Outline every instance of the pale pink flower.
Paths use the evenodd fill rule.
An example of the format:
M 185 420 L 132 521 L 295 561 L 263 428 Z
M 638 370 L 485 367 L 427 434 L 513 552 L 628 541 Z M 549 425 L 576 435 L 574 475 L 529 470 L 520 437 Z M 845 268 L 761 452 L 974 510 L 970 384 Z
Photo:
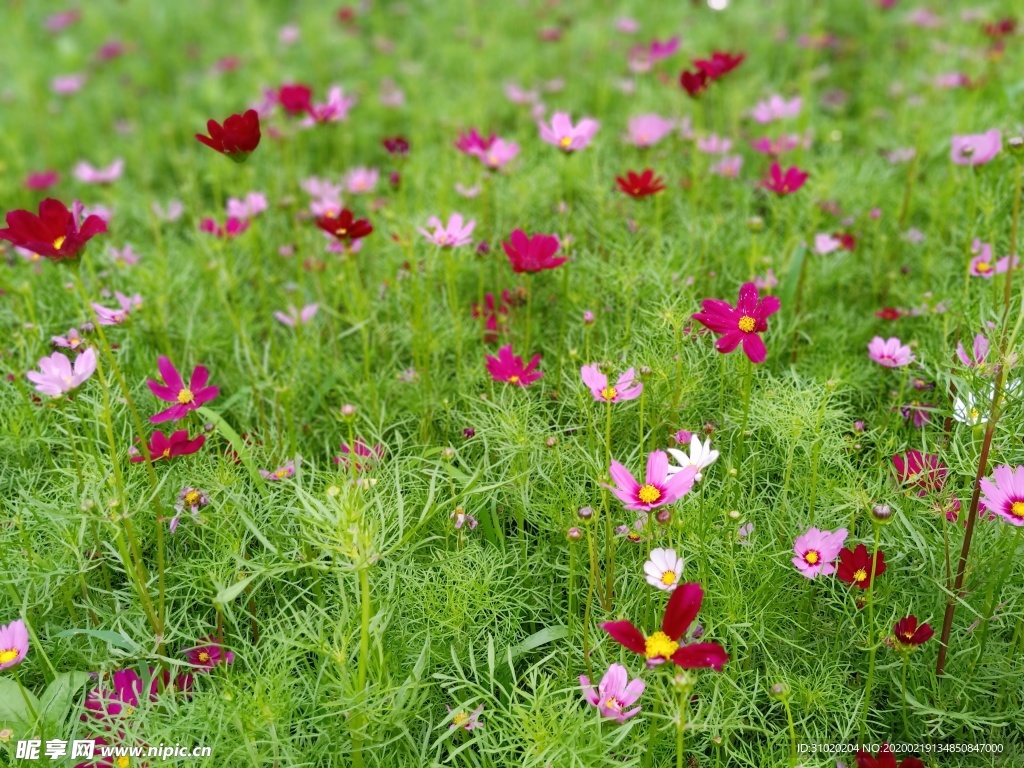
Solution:
M 758 290 L 762 292 L 767 292 L 777 286 L 779 281 L 770 267 L 764 277 L 755 276 L 754 283 Z
M 868 345 L 869 357 L 875 362 L 885 367 L 894 368 L 908 365 L 916 359 L 909 346 L 905 345 L 896 337 L 891 337 L 887 340 L 879 336 L 875 336 Z
M 474 185 L 469 187 L 457 182 L 454 186 L 455 191 L 460 195 L 467 198 L 475 198 L 481 193 L 481 185 Z
M 105 168 L 96 168 L 86 161 L 81 161 L 77 163 L 73 171 L 75 178 L 84 183 L 93 184 L 109 184 L 119 179 L 123 173 L 124 165 L 123 159 L 118 158 Z
M 891 164 L 899 164 L 908 162 L 916 156 L 916 149 L 912 147 L 904 147 L 895 149 L 883 153 L 883 157 Z
M 630 118 L 628 125 L 628 132 L 624 139 L 628 142 L 638 147 L 649 147 L 658 143 L 672 131 L 676 124 L 673 120 L 664 118 L 656 114 L 644 114 Z
M 343 181 L 345 189 L 350 193 L 355 194 L 365 194 L 373 192 L 379 180 L 379 172 L 377 169 L 362 167 L 357 167 L 348 172 L 345 176 Z
M 737 178 L 742 170 L 743 162 L 743 157 L 740 155 L 725 155 L 716 162 L 709 169 L 710 173 L 726 178 Z
M 109 224 L 113 216 L 113 210 L 106 206 L 98 204 L 94 206 L 83 206 L 81 210 L 80 215 L 86 218 L 90 216 L 96 216 L 103 220 L 105 223 Z
M 836 569 L 834 563 L 839 556 L 848 534 L 845 527 L 832 532 L 811 527 L 803 534 L 797 537 L 794 543 L 794 556 L 791 563 L 808 579 L 813 579 L 820 575 L 827 576 L 833 574 Z
M 130 244 L 126 244 L 123 248 L 119 249 L 113 246 L 107 249 L 113 261 L 126 266 L 133 266 L 138 263 L 140 256 L 135 252 Z
M 313 304 L 307 305 L 300 310 L 292 305 L 288 305 L 287 312 L 276 311 L 272 314 L 278 321 L 287 326 L 294 327 L 309 323 L 319 310 L 319 304 Z
M 934 28 L 940 26 L 942 23 L 941 17 L 937 16 L 936 14 L 926 7 L 919 7 L 908 14 L 907 21 L 909 24 L 923 28 Z
M 640 396 L 643 390 L 643 385 L 636 376 L 634 368 L 627 369 L 619 378 L 614 386 L 610 386 L 607 376 L 595 365 L 586 365 L 581 368 L 581 376 L 584 383 L 590 390 L 595 400 L 608 403 L 632 400 Z
M 831 234 L 825 233 L 819 233 L 815 235 L 814 244 L 814 248 L 815 252 L 821 255 L 826 255 L 842 248 L 842 242 Z
M 436 245 L 443 247 L 458 247 L 469 244 L 472 240 L 472 234 L 475 227 L 475 220 L 464 221 L 462 215 L 454 212 L 449 218 L 447 225 L 442 224 L 441 220 L 435 216 L 428 218 L 427 227 L 433 227 L 433 232 L 419 227 L 421 234 Z
M 73 365 L 64 354 L 57 352 L 40 360 L 38 364 L 41 371 L 29 371 L 25 376 L 35 385 L 35 389 L 41 393 L 53 397 L 57 397 L 78 387 L 92 375 L 96 368 L 96 354 L 94 348 L 89 348 L 77 356 Z
M 301 36 L 301 30 L 297 24 L 289 24 L 280 28 L 278 35 L 279 42 L 283 45 L 290 46 L 298 42 Z
M 505 165 L 517 156 L 520 150 L 519 146 L 516 142 L 507 141 L 501 138 L 496 138 L 486 150 L 481 150 L 476 153 L 485 166 L 491 169 L 499 169 Z
M 970 165 L 975 166 L 987 163 L 993 159 L 1002 149 L 1001 134 L 998 129 L 993 129 L 981 134 L 953 135 L 951 145 L 951 160 L 958 165 Z
M 977 368 L 981 371 L 987 370 L 986 358 L 991 345 L 983 334 L 977 334 L 973 341 L 972 356 L 969 356 L 962 342 L 958 342 L 956 353 L 963 365 L 970 368 Z
M 307 128 L 320 123 L 342 122 L 346 120 L 351 109 L 359 100 L 354 96 L 345 96 L 340 86 L 333 86 L 328 92 L 327 102 L 312 104 L 309 115 L 304 118 L 300 125 Z
M 248 219 L 253 218 L 268 209 L 268 203 L 266 197 L 262 193 L 256 192 L 251 192 L 246 195 L 244 199 L 229 198 L 227 202 L 226 211 L 228 218 Z
M 733 143 L 731 139 L 719 136 L 713 133 L 705 137 L 698 138 L 697 145 L 698 150 L 707 154 L 723 154 L 727 153 L 731 150 Z
M 507 98 L 514 104 L 527 105 L 531 105 L 535 103 L 539 100 L 539 94 L 537 90 L 525 90 L 514 82 L 507 82 L 504 86 L 504 91 Z
M 74 328 L 70 328 L 67 332 L 66 336 L 52 336 L 51 340 L 54 346 L 70 349 L 76 351 L 86 348 L 85 342 L 80 335 L 78 329 Z
M 156 201 L 151 204 L 151 209 L 157 218 L 167 222 L 173 222 L 180 218 L 184 212 L 184 206 L 182 202 L 178 200 L 170 200 L 165 207 Z
M 935 76 L 934 81 L 934 86 L 940 89 L 954 89 L 970 86 L 970 79 L 966 74 L 959 72 L 951 72 L 949 73 L 943 73 Z
M 597 707 L 602 717 L 613 718 L 621 723 L 641 712 L 641 707 L 626 709 L 639 699 L 645 689 L 645 682 L 639 678 L 629 681 L 628 672 L 625 667 L 619 664 L 612 664 L 601 679 L 596 690 L 586 675 L 580 675 L 580 683 L 584 697 L 590 704 Z
M 582 118 L 575 127 L 571 121 L 569 114 L 564 112 L 556 112 L 552 117 L 550 125 L 539 121 L 540 136 L 543 141 L 557 147 L 565 152 L 572 152 L 582 150 L 588 146 L 599 128 L 599 122 L 591 118 Z
M 71 74 L 54 77 L 51 81 L 51 89 L 55 94 L 62 95 L 70 95 L 78 92 L 84 85 L 87 77 L 83 74 Z
M 774 121 L 798 116 L 802 107 L 802 100 L 799 96 L 788 101 L 779 95 L 774 95 L 768 99 L 757 103 L 750 116 L 758 123 L 766 124 Z
M 624 34 L 634 34 L 639 30 L 640 26 L 638 21 L 630 17 L 620 17 L 616 19 L 615 24 L 617 31 Z
M 405 105 L 405 97 L 404 93 L 391 78 L 385 78 L 381 80 L 379 91 L 379 101 L 382 106 L 390 108 L 399 108 Z
M 133 310 L 140 308 L 143 303 L 141 295 L 129 296 L 115 290 L 115 296 L 119 305 L 119 309 L 110 309 L 97 303 L 92 303 L 91 307 L 95 311 L 99 325 L 110 326 L 119 325 L 125 322 Z

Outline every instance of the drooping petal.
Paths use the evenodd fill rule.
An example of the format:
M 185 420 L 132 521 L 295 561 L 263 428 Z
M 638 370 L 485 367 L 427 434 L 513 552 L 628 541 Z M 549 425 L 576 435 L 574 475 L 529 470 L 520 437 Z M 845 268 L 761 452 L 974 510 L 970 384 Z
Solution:
M 628 649 L 636 653 L 643 655 L 646 650 L 646 643 L 643 634 L 632 623 L 627 620 L 619 620 L 621 621 L 607 622 L 600 625 L 614 640 Z
M 709 642 L 685 645 L 677 649 L 671 658 L 676 665 L 687 669 L 704 668 L 711 668 L 719 672 L 730 657 L 718 643 Z

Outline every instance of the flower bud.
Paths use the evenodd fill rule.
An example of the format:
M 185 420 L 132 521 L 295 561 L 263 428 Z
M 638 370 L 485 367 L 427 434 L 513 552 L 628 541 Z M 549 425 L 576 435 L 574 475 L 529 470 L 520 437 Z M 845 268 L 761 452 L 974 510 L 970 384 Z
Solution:
M 578 518 L 585 521 L 590 519 L 594 516 L 594 511 L 590 506 L 579 507 L 577 514 Z
M 351 404 L 345 404 L 341 407 L 340 412 L 342 417 L 348 419 L 353 418 L 357 412 L 356 406 Z
M 596 318 L 593 312 L 589 310 L 583 311 L 582 319 L 583 323 L 588 326 L 594 324 L 596 320 Z
M 442 455 L 445 459 L 450 461 L 454 457 L 455 453 L 453 447 L 447 446 L 442 451 Z
M 655 516 L 656 521 L 661 525 L 667 525 L 671 522 L 672 516 L 671 510 L 667 508 L 663 508 L 658 510 Z
M 684 670 L 676 673 L 673 677 L 673 685 L 677 692 L 682 693 L 688 692 L 696 684 L 697 680 L 696 674 L 687 670 Z
M 733 520 L 737 520 L 741 518 L 741 513 L 737 510 L 730 510 L 728 513 L 729 518 Z
M 769 690 L 770 696 L 775 699 L 782 700 L 788 698 L 791 690 L 789 685 L 784 682 L 780 682 L 771 686 Z
M 747 225 L 749 230 L 754 233 L 759 233 L 764 229 L 765 225 L 764 219 L 759 216 L 752 216 L 747 221 Z
M 557 436 L 552 435 L 545 439 L 545 443 L 546 447 L 550 448 L 554 448 L 557 444 L 558 440 Z
M 877 504 L 872 507 L 871 513 L 874 520 L 879 523 L 886 523 L 891 519 L 893 512 L 889 505 L 885 504 Z
M 209 433 L 213 432 L 216 428 L 214 423 L 210 422 L 205 422 L 202 428 L 204 432 Z
M 1024 137 L 1018 136 L 1008 139 L 1007 145 L 1011 152 L 1017 153 L 1024 150 Z
M 577 541 L 581 539 L 583 534 L 581 529 L 577 527 L 570 527 L 567 532 L 567 539 L 570 541 Z

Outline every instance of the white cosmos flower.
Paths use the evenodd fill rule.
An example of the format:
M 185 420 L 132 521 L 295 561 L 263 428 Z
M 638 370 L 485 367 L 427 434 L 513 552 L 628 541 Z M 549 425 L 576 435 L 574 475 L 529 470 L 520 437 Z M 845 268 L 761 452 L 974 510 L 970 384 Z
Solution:
M 675 589 L 681 578 L 683 567 L 683 559 L 679 557 L 674 549 L 655 548 L 651 551 L 649 559 L 645 562 L 644 569 L 647 582 L 656 588 L 669 592 Z
M 991 402 L 992 393 L 991 387 L 984 402 L 980 402 L 971 392 L 967 391 L 957 394 L 953 406 L 953 416 L 959 422 L 971 426 L 987 423 L 988 419 L 988 412 Z
M 678 463 L 678 467 L 670 464 L 668 468 L 668 476 L 671 477 L 676 473 L 690 466 L 696 466 L 698 471 L 694 479 L 699 482 L 702 478 L 701 470 L 709 466 L 717 460 L 720 452 L 711 449 L 710 437 L 703 443 L 697 435 L 691 435 L 689 455 L 680 450 L 670 448 L 666 450 Z

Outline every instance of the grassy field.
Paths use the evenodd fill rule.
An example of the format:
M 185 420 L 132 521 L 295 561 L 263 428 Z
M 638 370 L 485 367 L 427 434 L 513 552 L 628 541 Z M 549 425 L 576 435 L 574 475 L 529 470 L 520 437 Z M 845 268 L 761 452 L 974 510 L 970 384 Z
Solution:
M 0 752 L 11 765 L 88 765 L 601 767 L 876 765 L 842 748 L 891 742 L 903 766 L 1024 766 L 1024 565 L 1019 557 L 1024 516 L 1024 436 L 1019 367 L 1024 283 L 1016 269 L 1024 127 L 1024 58 L 1012 2 L 912 4 L 879 0 L 404 2 L 89 2 L 72 6 L 13 0 L 0 9 L 0 214 L 0 550 Z M 46 757 L 47 740 L 95 740 L 114 746 L 209 746 L 212 756 L 57 758 Z M 39 740 L 37 761 L 17 744 Z

